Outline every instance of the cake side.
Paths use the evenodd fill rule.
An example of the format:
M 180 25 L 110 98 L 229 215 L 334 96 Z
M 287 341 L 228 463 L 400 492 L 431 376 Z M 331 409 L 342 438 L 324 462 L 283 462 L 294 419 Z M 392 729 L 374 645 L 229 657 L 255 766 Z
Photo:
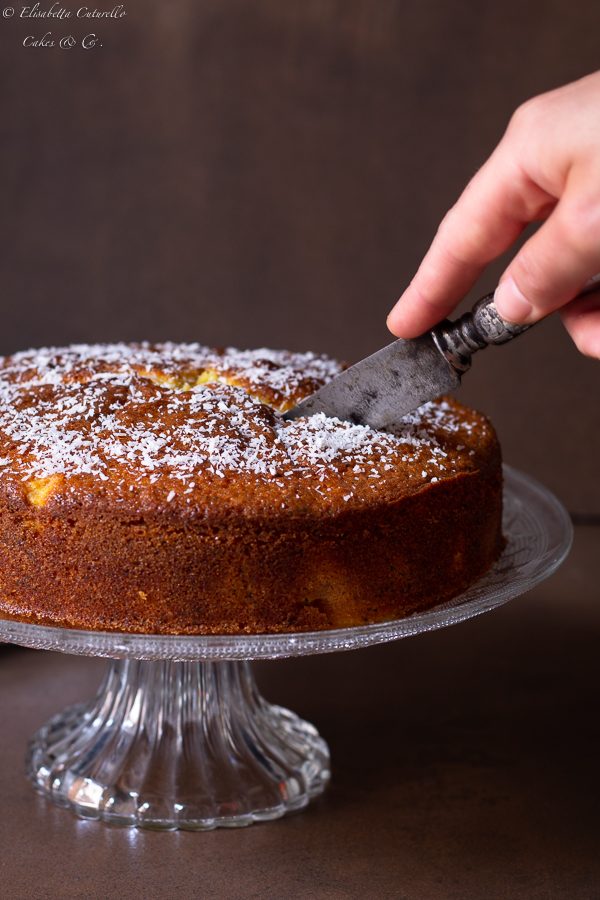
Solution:
M 72 627 L 156 633 L 255 633 L 348 626 L 405 615 L 455 596 L 491 565 L 501 551 L 501 453 L 493 429 L 486 418 L 448 399 L 429 404 L 404 420 L 394 436 L 320 417 L 286 423 L 279 414 L 339 371 L 336 363 L 310 354 L 215 351 L 193 345 L 115 345 L 97 348 L 70 348 L 16 355 L 0 365 L 0 608 L 6 615 Z

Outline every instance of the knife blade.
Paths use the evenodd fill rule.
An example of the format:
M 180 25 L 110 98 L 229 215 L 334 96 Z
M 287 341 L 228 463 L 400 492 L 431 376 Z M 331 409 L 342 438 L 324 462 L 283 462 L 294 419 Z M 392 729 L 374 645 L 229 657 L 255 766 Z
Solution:
M 425 335 L 413 340 L 397 340 L 345 370 L 310 396 L 284 414 L 284 418 L 290 420 L 319 413 L 382 430 L 394 430 L 402 417 L 424 403 L 459 388 L 463 374 L 471 367 L 472 354 L 492 344 L 503 344 L 532 327 L 508 322 L 501 318 L 493 303 L 494 292 L 481 298 L 471 310 L 455 321 L 446 320 Z M 577 297 L 600 289 L 600 274 L 590 279 Z
M 285 419 L 293 419 L 318 413 L 381 430 L 392 430 L 401 417 L 429 399 L 454 390 L 460 385 L 460 376 L 440 352 L 431 335 L 427 334 L 414 340 L 397 340 L 347 369 L 283 415 Z

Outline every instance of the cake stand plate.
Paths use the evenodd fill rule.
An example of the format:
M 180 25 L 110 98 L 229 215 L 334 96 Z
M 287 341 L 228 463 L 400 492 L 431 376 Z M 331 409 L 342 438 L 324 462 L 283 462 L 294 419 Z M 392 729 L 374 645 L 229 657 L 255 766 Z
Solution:
M 265 702 L 256 687 L 248 660 L 287 657 L 359 648 L 444 627 L 486 612 L 521 594 L 551 575 L 566 557 L 572 541 L 572 526 L 566 510 L 548 490 L 526 475 L 505 466 L 503 530 L 508 542 L 498 563 L 477 583 L 454 600 L 403 619 L 353 628 L 306 633 L 267 635 L 168 636 L 79 631 L 0 619 L 0 639 L 29 647 L 111 658 L 107 673 L 94 701 L 73 706 L 53 717 L 31 740 L 27 761 L 28 775 L 36 788 L 59 805 L 71 808 L 77 815 L 114 824 L 168 830 L 243 826 L 276 818 L 301 808 L 324 790 L 330 775 L 328 747 L 314 727 L 286 709 Z

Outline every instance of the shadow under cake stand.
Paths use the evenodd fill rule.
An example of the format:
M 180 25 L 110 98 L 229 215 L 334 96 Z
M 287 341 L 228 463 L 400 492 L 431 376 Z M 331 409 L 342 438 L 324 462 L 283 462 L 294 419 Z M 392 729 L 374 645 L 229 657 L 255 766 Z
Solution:
M 0 620 L 0 639 L 35 648 L 112 658 L 95 700 L 68 708 L 51 719 L 31 740 L 27 760 L 28 775 L 38 791 L 82 817 L 101 820 L 118 825 L 165 829 L 206 830 L 221 826 L 234 827 L 272 819 L 301 808 L 324 790 L 331 774 L 328 747 L 314 727 L 286 709 L 267 703 L 257 691 L 249 660 L 272 659 L 359 648 L 447 626 L 486 612 L 525 592 L 552 574 L 566 557 L 573 537 L 569 514 L 549 491 L 526 475 L 505 466 L 503 530 L 508 542 L 500 560 L 479 582 L 453 601 L 400 620 L 353 628 L 297 634 L 221 636 L 164 636 L 81 631 Z

